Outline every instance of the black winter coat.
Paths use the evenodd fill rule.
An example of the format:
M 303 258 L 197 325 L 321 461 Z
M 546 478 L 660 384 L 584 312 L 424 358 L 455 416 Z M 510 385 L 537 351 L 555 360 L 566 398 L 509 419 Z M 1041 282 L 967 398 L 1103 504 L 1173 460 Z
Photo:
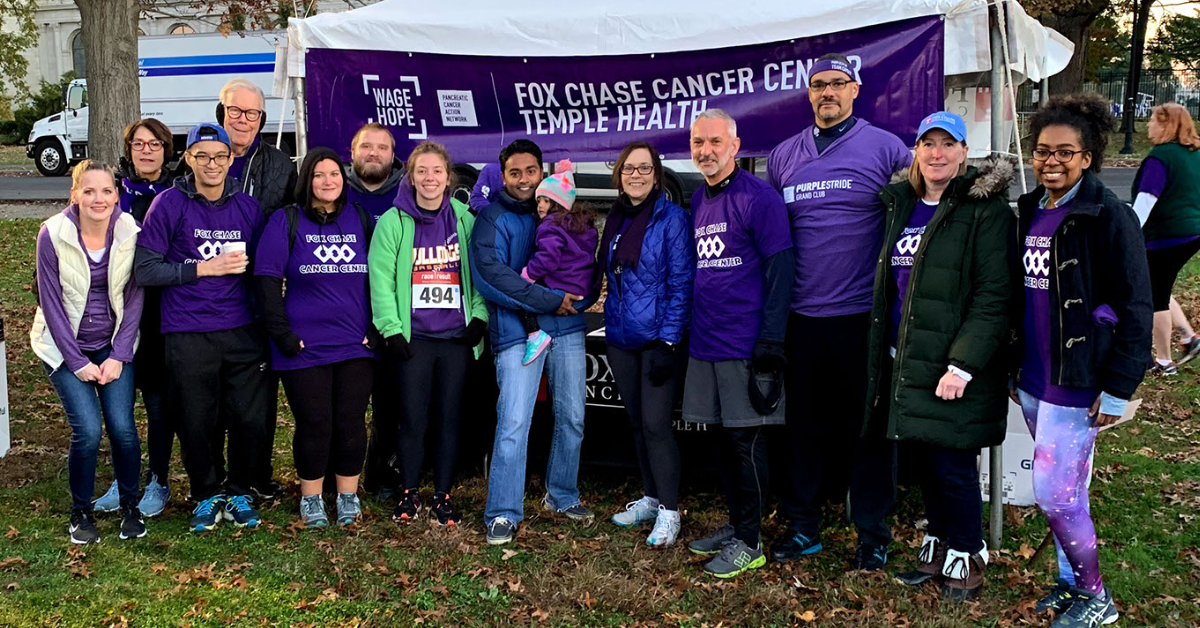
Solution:
M 1148 265 L 1142 231 L 1133 210 L 1113 194 L 1091 171 L 1085 171 L 1082 183 L 1052 241 L 1050 287 L 1051 383 L 1063 387 L 1097 388 L 1121 399 L 1131 399 L 1151 361 L 1153 313 Z M 1020 330 L 1024 306 L 1020 252 L 1045 189 L 1041 186 L 1018 199 L 1019 220 L 1013 239 L 1017 249 L 1012 268 L 1019 288 L 1013 300 L 1018 331 L 1010 366 L 1016 374 L 1021 364 L 1022 337 Z M 1102 304 L 1108 304 L 1119 320 L 1115 328 L 1094 324 L 1092 312 Z
M 925 230 L 915 255 L 901 315 L 896 359 L 889 357 L 889 333 L 894 293 L 890 256 L 919 199 L 908 180 L 887 186 L 879 194 L 887 209 L 887 228 L 876 271 L 868 360 L 867 426 L 864 431 L 897 440 L 909 440 L 958 449 L 976 449 L 1002 443 L 1005 431 L 1008 400 L 1007 389 L 1008 371 L 1002 346 L 1010 336 L 1009 303 L 1012 290 L 1008 249 L 1014 216 L 1007 202 L 1007 191 L 1014 167 L 1006 160 L 990 159 L 951 181 Z M 937 397 L 934 391 L 951 364 L 973 376 L 960 399 L 946 401 Z
M 294 203 L 294 190 L 298 176 L 296 167 L 288 156 L 278 149 L 260 140 L 248 158 L 240 182 L 240 191 L 257 199 L 267 215 L 279 208 Z

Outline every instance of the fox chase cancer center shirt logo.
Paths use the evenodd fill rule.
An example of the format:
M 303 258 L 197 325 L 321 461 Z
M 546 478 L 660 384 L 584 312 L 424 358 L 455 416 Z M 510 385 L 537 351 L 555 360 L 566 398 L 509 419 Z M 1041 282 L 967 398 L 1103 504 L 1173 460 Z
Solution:
M 695 229 L 695 233 L 697 252 L 697 268 L 726 268 L 740 266 L 743 260 L 739 255 L 726 258 L 721 257 L 727 248 L 721 235 L 727 231 L 727 222 L 722 222 L 700 227 Z
M 321 264 L 301 264 L 298 271 L 302 274 L 320 274 L 367 273 L 367 265 L 350 263 L 358 257 L 358 253 L 352 245 L 358 245 L 357 234 L 306 234 L 303 241 L 307 245 L 313 245 L 312 254 Z
M 203 240 L 197 247 L 197 251 L 204 262 L 222 254 L 226 245 L 243 241 L 240 230 L 222 230 L 194 229 L 194 239 Z
M 1049 273 L 1050 248 L 1052 240 L 1050 236 L 1038 236 L 1028 235 L 1025 240 L 1025 250 L 1023 256 L 1023 261 L 1025 272 L 1024 283 L 1025 287 L 1042 290 L 1048 290 L 1049 283 L 1048 279 Z
M 896 252 L 899 255 L 893 255 L 891 261 L 891 266 L 899 266 L 912 267 L 915 253 L 918 249 L 926 226 L 920 227 L 909 227 L 904 229 L 901 236 L 896 243 Z

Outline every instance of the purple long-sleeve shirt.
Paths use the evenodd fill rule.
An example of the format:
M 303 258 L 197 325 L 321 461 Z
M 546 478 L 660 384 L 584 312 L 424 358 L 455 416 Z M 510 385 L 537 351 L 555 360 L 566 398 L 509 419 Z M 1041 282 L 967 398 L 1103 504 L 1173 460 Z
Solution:
M 469 200 L 469 208 L 476 213 L 495 201 L 497 195 L 504 185 L 499 164 L 490 163 L 486 165 L 479 174 Z
M 63 291 L 60 279 L 58 256 L 53 244 L 51 235 L 44 225 L 40 231 L 36 247 L 36 263 L 40 305 L 48 328 L 68 368 L 74 373 L 87 366 L 90 361 L 82 352 L 99 350 L 112 343 L 110 358 L 126 363 L 132 362 L 144 297 L 143 289 L 130 277 L 124 289 L 124 311 L 121 326 L 114 337 L 116 321 L 108 296 L 108 271 L 113 239 L 113 231 L 121 212 L 118 206 L 110 218 L 106 237 L 105 252 L 98 263 L 89 257 L 80 232 L 78 244 L 87 259 L 91 278 L 88 298 L 78 332 L 73 331 L 63 303 Z M 73 205 L 63 211 L 79 229 L 78 208 Z
M 595 265 L 595 254 L 598 243 L 598 231 L 590 227 L 582 233 L 572 233 L 553 215 L 549 215 L 537 225 L 535 237 L 535 251 L 526 265 L 525 272 L 531 281 L 543 280 L 547 287 L 579 295 L 589 294 L 593 269 Z

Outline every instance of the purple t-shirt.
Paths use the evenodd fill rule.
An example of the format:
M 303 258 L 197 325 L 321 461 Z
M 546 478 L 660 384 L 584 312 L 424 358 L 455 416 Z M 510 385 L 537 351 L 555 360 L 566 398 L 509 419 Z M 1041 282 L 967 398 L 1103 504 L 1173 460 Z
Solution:
M 890 262 L 895 293 L 889 321 L 891 346 L 896 347 L 898 343 L 898 335 L 900 319 L 913 263 L 927 225 L 936 211 L 938 203 L 930 203 L 922 199 L 917 202 L 911 217 L 894 246 Z
M 266 225 L 256 251 L 255 274 L 286 279 L 284 303 L 289 325 L 305 345 L 296 356 L 286 357 L 271 341 L 272 367 L 276 370 L 293 370 L 336 363 L 352 359 L 375 357 L 374 352 L 363 345 L 371 320 L 369 301 L 367 256 L 368 246 L 359 215 L 348 205 L 331 224 L 317 224 L 302 211 L 298 212 L 295 240 L 289 255 L 286 210 L 275 211 Z
M 764 261 L 791 246 L 787 221 L 787 210 L 777 192 L 766 183 L 749 173 L 738 170 L 732 182 L 713 198 L 707 198 L 704 188 L 697 190 L 692 199 L 694 235 L 697 257 L 690 349 L 691 358 L 713 362 L 749 358 L 759 335 L 764 303 Z
M 461 279 L 460 245 L 457 228 L 457 216 L 447 199 L 436 213 L 419 211 L 413 207 L 401 207 L 402 211 L 414 216 L 414 223 L 411 313 L 412 335 L 419 338 L 451 338 L 460 336 L 465 325 Z
M 229 169 L 227 175 L 228 178 L 242 181 L 246 164 L 251 155 L 253 155 L 260 142 L 260 136 L 256 135 L 247 150 L 246 153 L 239 157 L 235 157 L 231 160 Z
M 1024 270 L 1025 306 L 1023 323 L 1024 337 L 1024 350 L 1018 385 L 1020 389 L 1040 400 L 1064 407 L 1090 407 L 1100 393 L 1098 389 L 1071 388 L 1054 385 L 1050 380 L 1052 340 L 1050 330 L 1050 317 L 1054 310 L 1050 301 L 1051 272 L 1053 268 L 1053 236 L 1068 212 L 1069 203 L 1052 209 L 1037 208 L 1029 232 L 1025 235 L 1021 257 Z
M 163 255 L 165 262 L 176 264 L 196 264 L 221 254 L 223 245 L 233 242 L 245 243 L 248 254 L 252 254 L 253 243 L 264 222 L 263 214 L 258 201 L 248 195 L 235 192 L 214 203 L 198 194 L 192 195 L 176 187 L 158 195 L 150 206 L 137 245 Z M 253 319 L 244 273 L 212 277 L 200 277 L 192 284 L 168 286 L 163 289 L 161 304 L 163 333 L 182 332 L 208 332 L 234 329 L 251 323 Z
M 895 172 L 908 167 L 912 159 L 910 150 L 894 135 L 859 119 L 853 127 L 818 155 L 812 127 L 781 143 L 769 155 L 767 165 L 767 182 L 782 195 L 787 207 L 796 262 L 796 278 L 792 293 L 791 310 L 807 316 L 824 317 L 862 313 L 871 310 L 876 259 L 883 240 L 885 208 L 877 194 Z

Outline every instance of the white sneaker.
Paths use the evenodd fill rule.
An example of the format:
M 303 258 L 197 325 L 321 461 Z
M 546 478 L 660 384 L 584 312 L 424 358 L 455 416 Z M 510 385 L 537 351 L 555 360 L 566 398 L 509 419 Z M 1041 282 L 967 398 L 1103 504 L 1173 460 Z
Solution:
M 654 547 L 666 547 L 674 544 L 680 531 L 681 525 L 681 518 L 678 510 L 669 510 L 660 505 L 654 527 L 646 540 L 646 545 Z
M 658 516 L 659 500 L 644 495 L 643 497 L 626 505 L 625 510 L 612 516 L 611 520 L 615 524 L 622 527 L 629 527 L 656 520 Z

